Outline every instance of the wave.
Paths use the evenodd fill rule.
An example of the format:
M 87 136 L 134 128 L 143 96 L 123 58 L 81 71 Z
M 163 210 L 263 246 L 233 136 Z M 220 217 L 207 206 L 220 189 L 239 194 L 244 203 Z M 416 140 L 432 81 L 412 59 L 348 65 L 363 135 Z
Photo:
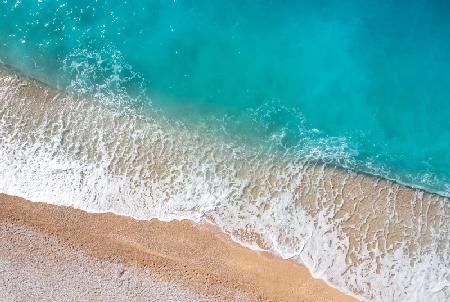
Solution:
M 314 276 L 347 293 L 368 301 L 446 301 L 450 299 L 449 201 L 447 197 L 409 188 L 391 181 L 339 168 L 322 162 L 319 157 L 296 157 L 289 153 L 236 142 L 182 122 L 174 122 L 148 107 L 144 114 L 127 107 L 127 96 L 119 93 L 93 94 L 89 91 L 81 97 L 56 91 L 43 84 L 2 68 L 0 74 L 0 192 L 33 200 L 74 207 L 92 212 L 111 212 L 140 219 L 157 218 L 163 220 L 184 219 L 213 222 L 238 242 L 253 249 L 269 251 L 280 257 L 292 259 L 307 266 Z M 126 104 L 119 109 L 109 104 Z

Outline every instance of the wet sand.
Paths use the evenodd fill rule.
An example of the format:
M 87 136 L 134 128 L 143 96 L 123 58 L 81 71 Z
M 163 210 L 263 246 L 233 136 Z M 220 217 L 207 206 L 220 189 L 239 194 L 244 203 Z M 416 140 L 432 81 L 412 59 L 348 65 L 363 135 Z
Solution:
M 354 299 L 343 294 L 311 276 L 306 268 L 291 261 L 279 259 L 267 253 L 259 253 L 239 246 L 209 224 L 197 224 L 187 221 L 162 222 L 157 220 L 143 221 L 112 214 L 94 214 L 68 207 L 30 202 L 21 198 L 0 194 L 0 285 L 0 300 L 31 301 L 84 300 L 187 301 L 354 301 Z

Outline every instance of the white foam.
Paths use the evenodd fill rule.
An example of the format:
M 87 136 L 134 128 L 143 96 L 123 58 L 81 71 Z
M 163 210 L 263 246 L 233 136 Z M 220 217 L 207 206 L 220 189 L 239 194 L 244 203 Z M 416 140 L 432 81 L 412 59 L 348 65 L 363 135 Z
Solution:
M 110 212 L 142 219 L 158 218 L 162 220 L 185 219 L 196 221 L 207 219 L 219 226 L 235 240 L 251 248 L 268 250 L 283 258 L 292 258 L 307 266 L 312 274 L 345 292 L 367 301 L 448 301 L 450 297 L 450 280 L 449 215 L 448 199 L 407 188 L 385 181 L 282 155 L 249 148 L 206 135 L 199 130 L 153 117 L 133 115 L 89 102 L 57 95 L 48 88 L 1 71 L 0 76 L 0 192 L 33 200 L 76 207 L 91 212 Z

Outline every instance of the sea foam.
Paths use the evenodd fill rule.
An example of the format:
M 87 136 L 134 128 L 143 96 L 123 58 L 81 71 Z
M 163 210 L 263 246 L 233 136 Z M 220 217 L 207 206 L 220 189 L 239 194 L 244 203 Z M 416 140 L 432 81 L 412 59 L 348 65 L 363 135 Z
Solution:
M 243 145 L 208 134 L 200 128 L 162 118 L 155 113 L 140 114 L 58 92 L 42 84 L 3 70 L 0 74 L 0 192 L 33 200 L 69 206 L 92 212 L 110 212 L 142 219 L 158 218 L 162 220 L 189 219 L 196 222 L 207 221 L 214 223 L 238 242 L 250 248 L 269 251 L 283 258 L 290 258 L 307 266 L 314 276 L 345 292 L 367 301 L 449 301 L 450 295 L 449 198 L 405 187 L 392 182 L 337 168 L 312 159 L 298 158 L 292 154 Z

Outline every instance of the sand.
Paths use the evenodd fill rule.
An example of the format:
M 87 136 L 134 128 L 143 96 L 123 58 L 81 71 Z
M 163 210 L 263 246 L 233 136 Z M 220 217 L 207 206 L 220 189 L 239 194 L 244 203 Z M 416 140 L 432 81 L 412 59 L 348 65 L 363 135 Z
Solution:
M 219 301 L 356 301 L 330 287 L 326 283 L 311 276 L 306 268 L 292 261 L 279 259 L 267 253 L 259 253 L 239 246 L 209 224 L 197 224 L 187 221 L 162 222 L 157 220 L 143 221 L 112 214 L 94 214 L 67 207 L 32 202 L 16 197 L 0 194 L 0 301 L 7 301 Z

